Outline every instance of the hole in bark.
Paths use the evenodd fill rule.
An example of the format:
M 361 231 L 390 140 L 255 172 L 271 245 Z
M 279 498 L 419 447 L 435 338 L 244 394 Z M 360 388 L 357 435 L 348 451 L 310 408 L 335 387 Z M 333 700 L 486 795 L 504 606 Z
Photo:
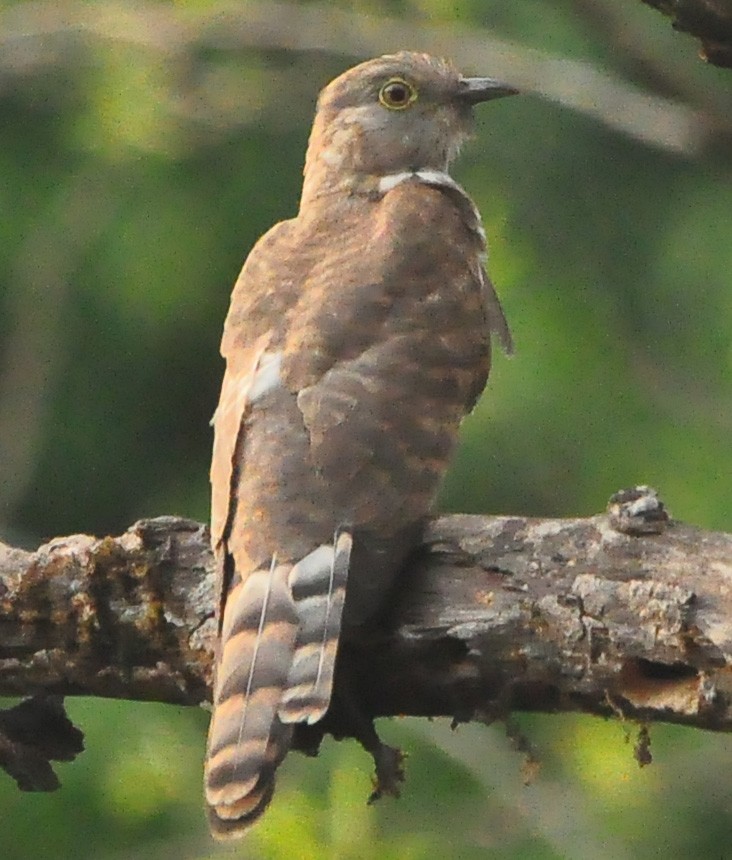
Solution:
M 650 680 L 663 681 L 672 681 L 695 677 L 699 674 L 694 667 L 684 663 L 676 662 L 669 664 L 651 661 L 641 658 L 634 661 L 637 672 L 643 677 Z
M 639 658 L 625 663 L 620 674 L 618 688 L 613 692 L 621 696 L 635 708 L 656 711 L 663 710 L 688 715 L 697 714 L 700 707 L 700 680 L 698 670 L 682 662 L 662 663 Z

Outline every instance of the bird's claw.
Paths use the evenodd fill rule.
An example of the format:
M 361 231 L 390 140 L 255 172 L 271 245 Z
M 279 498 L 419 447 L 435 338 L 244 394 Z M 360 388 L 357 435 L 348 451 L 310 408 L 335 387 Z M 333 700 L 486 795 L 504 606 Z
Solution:
M 400 797 L 400 785 L 405 779 L 403 764 L 406 756 L 400 749 L 388 746 L 382 743 L 373 753 L 375 765 L 375 776 L 373 782 L 373 790 L 368 800 L 369 805 L 380 799 L 385 794 L 396 798 Z

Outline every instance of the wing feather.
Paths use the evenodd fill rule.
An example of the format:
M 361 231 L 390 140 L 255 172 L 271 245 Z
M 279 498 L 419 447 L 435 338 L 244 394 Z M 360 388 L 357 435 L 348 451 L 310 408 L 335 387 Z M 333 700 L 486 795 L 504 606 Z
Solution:
M 221 547 L 231 517 L 234 494 L 232 484 L 235 473 L 236 452 L 239 447 L 250 394 L 258 368 L 271 338 L 272 332 L 268 331 L 256 339 L 250 346 L 233 352 L 229 355 L 218 406 L 211 421 L 214 427 L 214 443 L 210 476 L 212 488 L 211 532 L 212 542 L 215 552 Z

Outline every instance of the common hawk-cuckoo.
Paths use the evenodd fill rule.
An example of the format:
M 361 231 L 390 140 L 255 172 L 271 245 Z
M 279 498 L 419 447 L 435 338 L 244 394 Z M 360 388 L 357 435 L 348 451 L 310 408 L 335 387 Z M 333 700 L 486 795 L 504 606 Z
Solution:
M 362 63 L 331 82 L 320 95 L 306 157 L 301 205 L 296 218 L 275 225 L 253 248 L 234 288 L 221 344 L 226 370 L 216 414 L 212 468 L 212 540 L 218 567 L 219 644 L 205 774 L 205 793 L 213 835 L 235 836 L 260 816 L 273 795 L 275 772 L 290 746 L 294 724 L 318 722 L 330 706 L 339 637 L 374 620 L 390 595 L 396 575 L 419 536 L 454 447 L 460 423 L 483 390 L 489 370 L 492 332 L 508 350 L 511 338 L 498 300 L 484 269 L 485 238 L 476 206 L 446 171 L 471 129 L 473 104 L 516 92 L 493 79 L 463 77 L 448 63 L 422 54 L 403 52 Z

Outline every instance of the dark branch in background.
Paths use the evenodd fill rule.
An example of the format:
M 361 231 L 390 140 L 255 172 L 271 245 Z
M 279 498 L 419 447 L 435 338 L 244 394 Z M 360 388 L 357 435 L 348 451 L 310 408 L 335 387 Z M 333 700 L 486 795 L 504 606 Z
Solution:
M 732 725 L 732 537 L 669 521 L 654 492 L 642 488 L 616 495 L 607 514 L 589 518 L 556 520 L 458 515 L 435 519 L 409 566 L 387 625 L 342 649 L 358 680 L 365 717 L 402 714 L 488 720 L 508 716 L 512 710 L 569 711 L 680 723 L 724 732 Z M 58 699 L 49 706 L 45 696 L 89 695 L 197 705 L 208 699 L 214 638 L 212 561 L 206 527 L 185 519 L 163 517 L 136 523 L 122 536 L 98 539 L 79 535 L 54 540 L 31 553 L 0 545 L 0 695 L 35 695 L 37 706 L 58 717 Z M 25 752 L 53 758 L 71 757 L 81 746 L 70 727 L 55 730 L 56 746 L 49 742 L 42 713 L 38 736 L 12 734 L 17 722 L 5 714 L 0 723 L 0 764 L 8 766 L 8 748 L 20 787 L 54 787 L 16 764 Z M 353 726 L 332 713 L 324 728 L 336 736 L 354 736 Z M 312 733 L 300 735 L 299 746 L 312 751 L 321 739 Z
M 533 93 L 590 116 L 621 133 L 669 151 L 692 156 L 709 149 L 726 153 L 732 128 L 726 97 L 680 100 L 638 85 L 599 65 L 546 52 L 503 39 L 490 29 L 424 22 L 364 13 L 327 3 L 299 3 L 270 0 L 250 0 L 246 3 L 215 2 L 184 10 L 143 0 L 127 5 L 105 0 L 91 4 L 78 0 L 41 0 L 8 8 L 0 18 L 0 88 L 16 88 L 31 75 L 89 62 L 89 51 L 135 50 L 134 64 L 152 65 L 159 87 L 155 94 L 161 137 L 168 123 L 199 129 L 201 146 L 217 132 L 225 133 L 248 123 L 280 124 L 297 115 L 301 104 L 312 107 L 314 52 L 343 56 L 351 60 L 404 48 L 416 49 L 451 57 L 463 70 L 505 78 L 526 93 Z M 229 69 L 221 61 L 249 50 L 285 50 L 292 53 L 290 63 L 293 73 L 277 83 L 273 77 L 282 72 L 269 69 L 267 85 L 279 93 L 289 93 L 292 100 L 284 111 L 281 99 L 261 99 L 259 82 L 252 91 L 240 66 Z M 307 52 L 306 66 L 298 66 L 297 52 Z
M 673 27 L 698 38 L 701 42 L 702 48 L 700 54 L 702 58 L 714 65 L 722 67 L 732 67 L 732 4 L 727 0 L 643 0 L 644 3 L 657 9 L 671 18 Z

